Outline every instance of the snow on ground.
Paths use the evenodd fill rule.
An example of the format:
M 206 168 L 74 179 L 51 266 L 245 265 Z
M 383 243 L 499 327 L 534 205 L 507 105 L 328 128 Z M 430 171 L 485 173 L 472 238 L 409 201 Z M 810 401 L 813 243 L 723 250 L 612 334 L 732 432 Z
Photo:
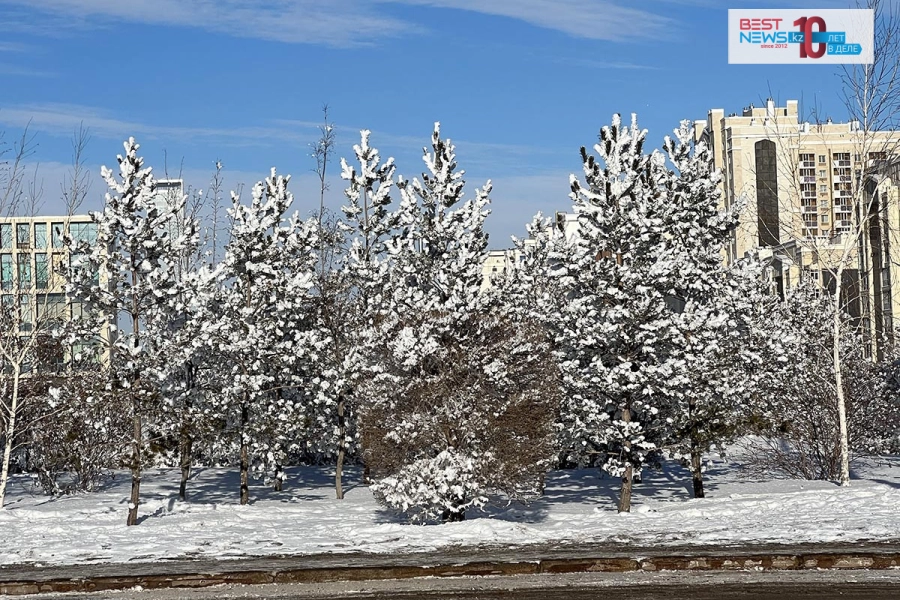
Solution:
M 0 566 L 19 563 L 56 564 L 141 561 L 178 557 L 233 558 L 240 556 L 332 552 L 386 552 L 431 550 L 450 545 L 510 545 L 545 542 L 593 542 L 635 545 L 836 542 L 900 539 L 900 459 L 870 465 L 856 473 L 851 487 L 841 488 L 831 483 L 790 480 L 753 481 L 742 479 L 736 465 L 718 462 L 707 474 L 707 499 L 690 499 L 690 475 L 678 466 L 646 473 L 643 483 L 636 485 L 632 514 L 616 514 L 617 479 L 601 478 L 596 470 L 556 471 L 548 474 L 546 496 L 527 506 L 516 504 L 492 509 L 489 515 L 473 512 L 465 522 L 440 525 L 411 525 L 377 505 L 355 471 L 349 472 L 349 490 L 344 501 L 334 500 L 333 472 L 327 468 L 306 467 L 289 470 L 284 492 L 274 492 L 262 486 L 251 487 L 251 505 L 239 506 L 237 472 L 225 469 L 197 469 L 189 484 L 189 501 L 177 501 L 178 469 L 158 469 L 145 471 L 140 525 L 125 527 L 129 481 L 124 472 L 103 492 L 55 498 L 43 497 L 27 476 L 13 478 L 6 510 L 0 510 Z

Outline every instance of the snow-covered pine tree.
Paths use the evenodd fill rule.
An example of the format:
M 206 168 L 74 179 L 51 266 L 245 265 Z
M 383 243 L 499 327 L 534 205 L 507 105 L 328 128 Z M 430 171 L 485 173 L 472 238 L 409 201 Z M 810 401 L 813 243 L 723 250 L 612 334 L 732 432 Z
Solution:
M 233 194 L 231 237 L 221 264 L 200 276 L 213 278 L 217 283 L 215 291 L 205 299 L 206 305 L 193 316 L 200 321 L 200 337 L 214 353 L 224 379 L 218 387 L 222 392 L 214 397 L 212 414 L 236 427 L 239 447 L 241 505 L 249 503 L 249 480 L 252 461 L 275 468 L 287 453 L 298 448 L 305 428 L 305 370 L 316 335 L 314 327 L 310 327 L 311 302 L 309 293 L 315 276 L 317 237 L 316 220 L 285 219 L 294 198 L 287 188 L 289 178 L 276 175 L 273 168 L 270 177 L 254 186 L 250 206 L 242 205 L 237 194 Z
M 339 269 L 321 283 L 318 324 L 325 333 L 319 341 L 318 354 L 321 361 L 314 383 L 315 393 L 313 424 L 317 429 L 315 449 L 336 458 L 335 488 L 337 500 L 343 498 L 343 468 L 347 455 L 355 451 L 358 437 L 357 420 L 360 398 L 358 388 L 362 375 L 358 350 L 362 342 L 360 333 L 375 317 L 382 302 L 382 287 L 386 276 L 385 243 L 393 231 L 395 218 L 388 208 L 392 201 L 395 167 L 392 157 L 382 162 L 378 149 L 369 144 L 370 131 L 362 130 L 360 144 L 354 145 L 356 163 L 352 167 L 345 159 L 341 159 L 341 178 L 348 182 L 345 191 L 346 203 L 342 208 L 344 219 L 338 225 L 337 236 L 328 236 L 333 248 L 324 250 L 335 254 Z M 345 236 L 350 238 L 349 248 L 339 248 Z
M 629 128 L 615 115 L 610 126 L 602 127 L 599 143 L 594 148 L 601 161 L 582 148 L 585 184 L 571 176 L 572 198 L 578 221 L 578 232 L 553 259 L 560 265 L 555 274 L 568 300 L 562 309 L 562 326 L 556 339 L 566 391 L 562 416 L 563 442 L 574 460 L 585 463 L 599 457 L 604 469 L 623 480 L 618 510 L 623 513 L 630 510 L 632 480 L 657 447 L 652 439 L 658 418 L 657 399 L 666 392 L 675 367 L 668 351 L 673 336 L 677 335 L 672 311 L 667 305 L 667 289 L 656 279 L 672 267 L 664 262 L 663 251 L 666 247 L 667 173 L 662 155 L 643 153 L 646 131 L 639 129 L 634 115 Z
M 101 172 L 109 187 L 103 211 L 90 214 L 98 229 L 97 242 L 77 241 L 68 236 L 66 243 L 72 259 L 67 274 L 67 294 L 82 307 L 88 318 L 72 322 L 72 341 L 81 341 L 111 327 L 112 333 L 100 341 L 99 351 L 108 356 L 111 391 L 128 396 L 129 418 L 132 423 L 131 457 L 128 461 L 132 476 L 127 525 L 137 523 L 145 433 L 144 417 L 156 411 L 159 397 L 154 381 L 147 377 L 152 345 L 146 335 L 147 321 L 167 301 L 175 287 L 177 260 L 188 240 L 186 235 L 174 236 L 171 226 L 184 204 L 165 205 L 154 201 L 155 184 L 150 168 L 143 168 L 143 159 L 136 154 L 140 146 L 131 138 L 124 143 L 125 155 L 118 155 L 119 179 L 105 166 Z
M 749 401 L 754 389 L 759 348 L 752 344 L 752 323 L 769 309 L 772 301 L 759 265 L 745 262 L 729 267 L 723 262 L 723 249 L 737 225 L 741 205 L 720 210 L 719 174 L 714 170 L 708 148 L 702 143 L 694 145 L 692 123 L 683 120 L 673 138 L 666 136 L 663 149 L 674 170 L 668 178 L 663 238 L 658 253 L 657 271 L 650 276 L 668 289 L 668 298 L 679 335 L 672 338 L 670 352 L 675 359 L 673 376 L 659 405 L 666 422 L 665 451 L 690 463 L 695 497 L 703 497 L 702 454 L 731 440 L 742 431 L 739 426 L 749 417 Z
M 539 494 L 543 476 L 553 452 L 553 427 L 558 387 L 546 339 L 535 325 L 506 310 L 499 296 L 481 292 L 483 263 L 486 257 L 487 237 L 483 225 L 488 212 L 490 184 L 478 190 L 474 198 L 463 202 L 463 171 L 457 171 L 453 145 L 442 138 L 436 123 L 431 150 L 425 149 L 426 172 L 421 180 L 400 181 L 402 200 L 398 213 L 399 230 L 388 246 L 390 264 L 383 290 L 383 308 L 367 324 L 367 339 L 361 353 L 370 376 L 363 381 L 366 400 L 360 415 L 364 456 L 373 473 L 373 492 L 383 503 L 422 519 L 462 520 L 468 508 L 485 504 L 490 494 L 500 491 L 511 497 Z
M 187 500 L 187 484 L 193 463 L 196 442 L 202 439 L 207 441 L 217 433 L 213 420 L 206 417 L 203 412 L 213 395 L 221 392 L 220 364 L 216 361 L 216 354 L 203 339 L 202 322 L 211 317 L 204 312 L 207 300 L 215 291 L 215 279 L 202 273 L 204 256 L 198 244 L 194 243 L 184 249 L 179 261 L 179 276 L 167 303 L 159 308 L 148 324 L 148 336 L 154 339 L 154 355 L 153 372 L 158 381 L 164 405 L 160 420 L 162 432 L 177 444 L 181 477 L 179 488 L 179 500 Z M 199 228 L 196 220 L 189 216 L 184 220 L 185 226 L 195 231 Z

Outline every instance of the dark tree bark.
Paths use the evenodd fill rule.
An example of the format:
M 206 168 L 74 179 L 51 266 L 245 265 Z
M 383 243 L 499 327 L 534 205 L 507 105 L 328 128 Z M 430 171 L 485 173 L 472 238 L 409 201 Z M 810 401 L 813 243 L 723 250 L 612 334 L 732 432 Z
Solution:
M 336 499 L 340 500 L 344 498 L 344 493 L 342 487 L 342 473 L 346 450 L 345 449 L 346 428 L 345 415 L 345 403 L 343 397 L 338 400 L 337 411 L 339 429 L 338 433 L 339 439 L 335 478 Z
M 279 464 L 275 464 L 275 474 L 274 483 L 273 487 L 274 491 L 283 491 L 284 477 L 284 470 L 283 465 Z
M 633 468 L 630 463 L 631 457 L 630 455 L 631 445 L 630 441 L 624 441 L 624 445 L 629 463 L 625 470 L 622 480 L 622 484 L 620 498 L 618 508 L 618 513 L 626 512 L 630 512 L 633 478 Z M 622 418 L 623 422 L 627 423 L 631 422 L 631 414 L 630 407 L 625 407 L 622 412 Z
M 179 489 L 179 501 L 186 501 L 186 490 L 187 482 L 190 476 L 192 461 L 192 454 L 193 440 L 188 430 L 188 426 L 184 424 L 181 431 L 180 450 L 180 457 L 181 479 Z
M 142 442 L 142 424 L 140 415 L 137 412 L 137 407 L 132 408 L 135 412 L 133 419 L 133 433 L 131 467 L 132 482 L 127 522 L 128 527 L 137 524 L 138 507 L 140 502 L 140 489 L 142 473 L 141 440 Z
M 245 397 L 241 409 L 241 417 L 240 434 L 241 438 L 240 447 L 240 504 L 245 505 L 249 503 L 249 447 L 246 432 L 246 428 L 249 418 L 248 404 L 249 400 L 249 393 L 245 391 Z
M 191 434 L 191 426 L 189 414 L 190 406 L 186 400 L 181 424 L 179 450 L 180 456 L 181 479 L 179 489 L 179 501 L 186 501 L 186 490 L 187 482 L 190 476 L 192 464 L 193 438 Z M 194 383 L 194 374 L 193 365 L 189 363 L 185 367 L 185 385 L 187 390 L 193 389 Z
M 694 498 L 705 498 L 702 475 L 702 459 L 700 445 L 692 435 L 691 444 L 691 465 L 693 488 Z

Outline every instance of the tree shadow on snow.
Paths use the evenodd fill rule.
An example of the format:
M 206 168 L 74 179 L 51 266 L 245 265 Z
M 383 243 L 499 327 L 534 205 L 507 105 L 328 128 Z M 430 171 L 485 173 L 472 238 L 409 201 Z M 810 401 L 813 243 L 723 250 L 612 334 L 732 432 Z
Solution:
M 596 468 L 558 470 L 549 472 L 546 477 L 544 494 L 526 503 L 497 496 L 483 510 L 471 509 L 466 514 L 466 520 L 487 519 L 524 523 L 538 523 L 547 520 L 554 508 L 563 505 L 583 505 L 586 511 L 599 510 L 613 512 L 617 510 L 622 479 L 608 475 Z M 692 498 L 692 487 L 689 470 L 676 465 L 666 464 L 662 469 L 645 471 L 641 482 L 633 486 L 632 504 L 637 506 L 651 499 L 655 501 L 683 501 Z M 374 517 L 375 522 L 381 524 L 401 524 L 410 522 L 407 516 L 385 507 L 380 507 Z
M 262 502 L 298 503 L 306 501 L 335 500 L 334 469 L 326 467 L 293 467 L 285 470 L 286 477 L 281 491 L 275 491 L 273 483 L 266 483 L 260 478 L 251 477 L 249 483 L 250 506 Z M 197 467 L 193 469 L 186 488 L 186 504 L 240 504 L 240 471 L 234 468 Z M 147 470 L 144 480 L 151 484 L 143 486 L 142 501 L 149 501 L 177 503 L 180 480 L 180 470 L 175 468 Z M 344 492 L 348 492 L 360 486 L 361 469 L 349 468 L 344 471 Z M 171 512 L 171 506 L 168 511 L 159 509 L 147 517 Z

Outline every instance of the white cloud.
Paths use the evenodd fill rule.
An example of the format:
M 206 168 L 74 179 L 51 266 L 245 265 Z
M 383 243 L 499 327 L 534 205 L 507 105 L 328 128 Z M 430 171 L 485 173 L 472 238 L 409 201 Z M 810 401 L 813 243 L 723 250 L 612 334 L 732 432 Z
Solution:
M 326 2 L 307 0 L 66 0 L 0 0 L 0 4 L 18 8 L 23 7 L 43 12 L 46 18 L 67 27 L 72 25 L 73 18 L 83 26 L 95 26 L 121 22 L 141 23 L 196 28 L 237 37 L 264 39 L 288 43 L 311 43 L 335 46 L 355 46 L 369 44 L 380 38 L 393 37 L 419 28 L 414 25 L 372 10 L 371 4 L 360 0 L 330 0 Z
M 305 144 L 314 138 L 315 124 L 298 121 L 291 122 L 291 127 L 282 126 L 236 127 L 186 127 L 150 124 L 117 118 L 100 109 L 79 105 L 52 103 L 43 103 L 0 108 L 0 126 L 22 128 L 27 125 L 33 130 L 69 138 L 81 124 L 90 129 L 92 135 L 100 138 L 123 140 L 130 136 L 154 139 L 177 140 L 199 142 L 212 142 L 232 146 L 252 146 L 269 145 L 274 140 Z
M 39 77 L 44 78 L 57 76 L 57 74 L 52 72 L 32 69 L 16 65 L 12 65 L 4 63 L 0 63 L 0 75 L 26 77 Z
M 27 26 L 27 20 L 22 15 L 24 9 L 42 11 L 43 19 L 30 21 L 41 25 L 35 31 L 51 35 L 57 28 L 68 29 L 74 26 L 100 26 L 120 22 L 127 22 L 195 28 L 237 37 L 264 39 L 288 43 L 309 43 L 343 47 L 369 45 L 382 39 L 427 32 L 428 26 L 386 14 L 379 6 L 402 4 L 464 10 L 514 19 L 581 38 L 621 41 L 636 38 L 658 37 L 672 20 L 649 11 L 620 4 L 611 0 L 422 0 L 332 0 L 325 2 L 309 0 L 66 0 L 0 0 L 12 13 L 6 17 Z
M 542 28 L 560 31 L 579 38 L 625 41 L 634 38 L 653 38 L 664 32 L 666 26 L 675 21 L 649 11 L 623 5 L 607 0 L 392 0 L 386 0 L 398 3 L 465 10 L 520 20 Z
M 207 147 L 238 147 L 273 148 L 280 144 L 296 149 L 304 149 L 319 136 L 319 122 L 285 119 L 272 119 L 261 124 L 248 126 L 198 127 L 153 124 L 120 118 L 98 108 L 71 104 L 45 103 L 0 108 L 0 128 L 21 129 L 27 125 L 31 131 L 70 139 L 75 131 L 83 124 L 94 138 L 122 141 L 133 135 L 139 140 L 201 144 Z M 499 173 L 511 174 L 528 173 L 536 163 L 544 164 L 559 157 L 559 150 L 547 147 L 457 139 L 449 129 L 442 132 L 456 145 L 460 166 L 468 171 L 493 175 Z M 396 156 L 398 163 L 398 171 L 407 177 L 417 176 L 422 170 L 421 153 L 423 146 L 430 145 L 431 128 L 413 136 L 373 130 L 371 143 L 379 148 L 383 157 Z M 350 159 L 352 145 L 358 143 L 360 127 L 337 124 L 338 151 Z
M 23 53 L 31 49 L 29 45 L 14 42 L 0 41 L 0 52 L 13 53 Z

